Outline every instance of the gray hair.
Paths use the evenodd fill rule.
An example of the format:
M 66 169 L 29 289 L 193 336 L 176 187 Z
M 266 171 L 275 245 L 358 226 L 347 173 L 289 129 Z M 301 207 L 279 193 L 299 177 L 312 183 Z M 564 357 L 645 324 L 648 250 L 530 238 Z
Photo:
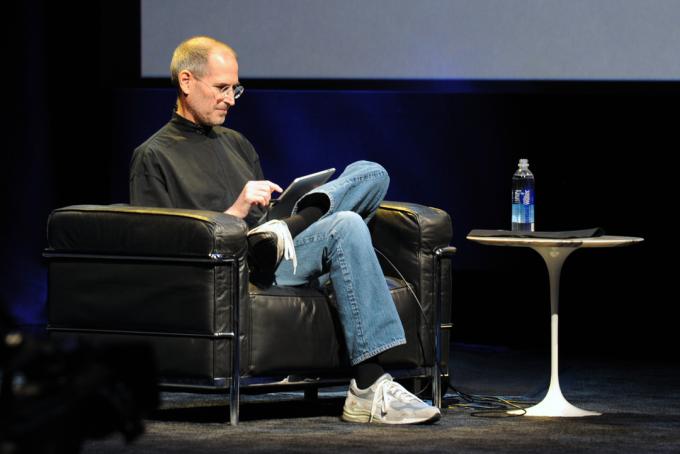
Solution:
M 225 50 L 233 55 L 237 60 L 237 54 L 229 45 L 207 36 L 195 36 L 184 41 L 177 47 L 173 53 L 170 69 L 172 85 L 179 87 L 179 72 L 187 70 L 199 77 L 205 76 L 205 71 L 210 53 L 216 49 Z

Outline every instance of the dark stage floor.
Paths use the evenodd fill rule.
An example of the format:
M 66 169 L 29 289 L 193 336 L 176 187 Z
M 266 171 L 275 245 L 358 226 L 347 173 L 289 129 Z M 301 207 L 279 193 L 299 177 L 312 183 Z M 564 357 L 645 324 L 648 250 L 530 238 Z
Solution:
M 561 360 L 560 377 L 562 391 L 570 401 L 581 408 L 602 412 L 602 416 L 578 418 L 514 417 L 474 416 L 475 410 L 458 405 L 466 402 L 450 390 L 447 396 L 448 408 L 439 422 L 435 425 L 392 427 L 350 424 L 340 421 L 344 389 L 321 392 L 319 401 L 304 401 L 302 393 L 294 393 L 245 396 L 241 411 L 241 423 L 235 427 L 228 425 L 228 409 L 224 396 L 164 393 L 162 407 L 147 423 L 147 433 L 127 447 L 118 436 L 86 443 L 83 453 L 216 453 L 249 451 L 270 452 L 326 452 L 330 451 L 413 452 L 437 451 L 494 453 L 499 452 L 617 452 L 680 452 L 680 365 L 642 360 L 628 361 L 599 358 L 565 358 Z M 457 345 L 452 348 L 451 363 L 453 367 L 452 382 L 457 389 L 468 394 L 501 396 L 524 401 L 539 401 L 548 389 L 549 361 L 547 354 L 519 352 L 506 349 Z

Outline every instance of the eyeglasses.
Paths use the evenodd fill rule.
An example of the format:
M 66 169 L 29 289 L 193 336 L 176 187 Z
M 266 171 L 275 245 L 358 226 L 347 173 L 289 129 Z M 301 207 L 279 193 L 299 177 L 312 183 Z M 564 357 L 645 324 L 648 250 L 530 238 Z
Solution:
M 209 85 L 196 76 L 193 77 L 197 80 L 217 92 L 220 97 L 225 98 L 231 95 L 235 101 L 237 99 L 244 93 L 244 86 L 239 84 L 234 86 L 230 85 L 225 86 L 221 88 L 214 86 Z

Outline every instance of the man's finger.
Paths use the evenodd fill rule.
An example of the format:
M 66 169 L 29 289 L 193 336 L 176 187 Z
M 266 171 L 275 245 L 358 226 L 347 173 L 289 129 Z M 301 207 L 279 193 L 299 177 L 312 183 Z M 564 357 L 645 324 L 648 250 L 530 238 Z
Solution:
M 283 192 L 283 189 L 278 185 L 277 184 L 270 181 L 268 181 L 269 185 L 269 188 L 270 192 L 275 191 L 280 193 Z
M 268 201 L 267 201 L 265 196 L 257 196 L 250 199 L 251 206 L 252 205 L 268 206 Z

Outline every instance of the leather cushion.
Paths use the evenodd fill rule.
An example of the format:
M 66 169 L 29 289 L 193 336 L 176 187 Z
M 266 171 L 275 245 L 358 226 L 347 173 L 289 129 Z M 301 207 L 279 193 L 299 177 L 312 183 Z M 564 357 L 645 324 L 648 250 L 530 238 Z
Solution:
M 246 355 L 249 359 L 249 371 L 251 375 L 275 374 L 281 372 L 310 371 L 350 366 L 343 340 L 344 336 L 339 321 L 333 296 L 312 288 L 274 287 L 264 290 L 251 286 L 249 324 L 246 332 L 250 333 L 249 350 Z M 410 367 L 422 364 L 422 349 L 418 333 L 418 324 L 422 318 L 417 304 L 404 282 L 396 279 L 388 278 L 388 285 L 406 332 L 407 344 L 396 348 L 381 357 L 385 365 Z

